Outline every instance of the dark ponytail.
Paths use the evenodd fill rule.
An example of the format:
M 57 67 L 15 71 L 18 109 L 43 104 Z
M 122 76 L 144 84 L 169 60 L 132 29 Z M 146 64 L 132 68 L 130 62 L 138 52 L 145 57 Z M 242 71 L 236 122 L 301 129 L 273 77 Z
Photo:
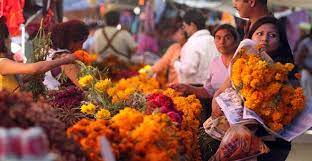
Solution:
M 2 53 L 6 54 L 8 51 L 7 47 L 5 45 L 5 41 L 8 37 L 9 39 L 9 32 L 8 28 L 6 24 L 6 19 L 3 15 L 1 18 L 0 16 L 0 53 Z

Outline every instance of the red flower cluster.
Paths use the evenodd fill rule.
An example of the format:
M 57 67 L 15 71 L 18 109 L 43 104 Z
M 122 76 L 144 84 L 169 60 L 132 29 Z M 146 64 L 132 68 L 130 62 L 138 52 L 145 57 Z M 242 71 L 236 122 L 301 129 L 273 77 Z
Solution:
M 171 98 L 162 94 L 158 93 L 155 93 L 148 96 L 147 97 L 147 108 L 146 113 L 149 114 L 156 110 L 160 110 L 161 113 L 164 113 L 168 115 L 172 121 L 181 124 L 182 120 L 182 116 L 183 114 L 182 112 L 177 110 L 174 106 L 174 104 Z
M 75 86 L 70 86 L 61 89 L 57 91 L 53 91 L 49 93 L 50 100 L 49 101 L 50 105 L 52 105 L 52 107 L 65 108 L 72 109 L 70 108 L 75 108 L 79 107 L 84 98 L 84 96 L 83 91 L 79 88 Z

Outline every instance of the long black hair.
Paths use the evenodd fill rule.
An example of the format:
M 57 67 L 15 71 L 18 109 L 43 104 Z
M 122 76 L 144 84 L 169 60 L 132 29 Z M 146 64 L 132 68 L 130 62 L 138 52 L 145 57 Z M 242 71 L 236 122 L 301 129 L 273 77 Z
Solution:
M 5 40 L 9 38 L 9 32 L 8 28 L 6 24 L 6 20 L 4 16 L 0 17 L 0 53 L 6 54 L 8 51 L 8 50 L 5 44 Z
M 279 20 L 271 16 L 267 16 L 269 17 L 264 17 L 255 22 L 251 28 L 249 33 L 248 34 L 248 38 L 251 39 L 252 37 L 252 36 L 257 29 L 264 24 L 273 24 L 276 28 L 277 29 L 279 34 L 280 44 L 277 50 L 273 51 L 268 53 L 274 61 L 284 63 L 294 63 L 294 59 L 293 56 L 292 51 L 289 45 L 285 29 L 284 27 Z

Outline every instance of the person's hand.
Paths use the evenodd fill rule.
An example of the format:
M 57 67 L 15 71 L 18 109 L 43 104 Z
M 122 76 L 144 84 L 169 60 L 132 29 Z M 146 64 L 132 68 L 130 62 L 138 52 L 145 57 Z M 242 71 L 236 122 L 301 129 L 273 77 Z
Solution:
M 190 93 L 190 86 L 185 84 L 173 84 L 168 86 L 170 87 L 168 88 L 171 88 L 178 92 L 182 95 L 188 95 L 186 94 Z
M 212 114 L 210 115 L 214 118 L 215 118 L 219 117 L 223 115 L 223 113 L 215 98 L 215 96 L 212 100 L 212 106 L 211 104 L 212 110 Z
M 62 57 L 61 58 L 64 62 L 64 64 L 70 64 L 74 63 L 77 59 L 77 57 L 75 55 L 71 54 L 64 54 L 60 56 Z

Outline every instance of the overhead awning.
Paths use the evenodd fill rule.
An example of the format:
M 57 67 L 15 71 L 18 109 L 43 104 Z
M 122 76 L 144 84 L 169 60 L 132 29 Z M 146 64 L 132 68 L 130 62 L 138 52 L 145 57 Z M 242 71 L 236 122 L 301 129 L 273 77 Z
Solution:
M 236 14 L 236 10 L 232 7 L 232 1 L 224 0 L 189 0 L 174 0 L 175 2 L 180 4 L 184 4 L 190 7 L 196 8 L 200 8 L 213 10 L 215 11 L 226 12 L 230 13 L 234 15 Z
M 294 7 L 299 7 L 308 9 L 312 9 L 312 0 L 268 0 L 269 4 L 271 4 L 279 6 Z
M 64 5 L 64 11 L 72 11 L 86 9 L 92 6 L 89 5 L 92 5 L 90 0 L 65 0 L 63 1 Z M 95 4 L 97 5 L 105 2 L 103 1 L 105 0 L 96 0 Z
M 232 0 L 173 0 L 176 2 L 181 4 L 185 4 L 191 7 L 200 8 L 206 8 L 210 9 L 215 10 L 230 12 L 235 12 L 235 10 L 234 9 L 230 9 L 231 7 Z M 290 7 L 297 7 L 309 9 L 312 9 L 312 0 L 268 0 L 268 4 L 271 6 L 272 5 Z

